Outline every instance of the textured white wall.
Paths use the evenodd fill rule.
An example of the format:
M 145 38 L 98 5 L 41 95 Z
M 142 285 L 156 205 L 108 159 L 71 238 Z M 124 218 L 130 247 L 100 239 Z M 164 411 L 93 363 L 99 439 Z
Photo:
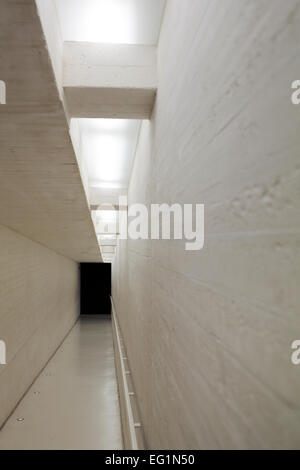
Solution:
M 152 120 L 143 124 L 129 190 L 129 203 L 205 203 L 206 237 L 204 251 L 186 252 L 181 241 L 123 241 L 118 249 L 113 276 L 113 296 L 126 345 L 142 417 L 148 448 L 300 448 L 300 369 L 290 363 L 291 341 L 300 337 L 299 296 L 300 266 L 300 136 L 300 107 L 291 105 L 291 82 L 299 78 L 300 0 L 263 0 L 169 0 L 167 7 L 158 50 L 158 96 Z
M 78 264 L 0 225 L 0 326 L 0 340 L 5 341 L 7 350 L 7 365 L 0 365 L 0 427 L 59 345 L 75 322 L 79 314 L 79 273 Z

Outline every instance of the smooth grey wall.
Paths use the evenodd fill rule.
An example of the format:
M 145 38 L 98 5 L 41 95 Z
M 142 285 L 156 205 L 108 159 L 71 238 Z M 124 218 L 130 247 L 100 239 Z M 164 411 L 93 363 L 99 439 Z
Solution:
M 153 118 L 142 126 L 129 191 L 129 203 L 205 203 L 205 248 L 199 252 L 186 252 L 181 241 L 121 241 L 113 267 L 113 297 L 126 346 L 142 417 L 148 448 L 199 448 L 203 449 L 300 448 L 300 368 L 291 364 L 291 341 L 300 338 L 299 293 L 300 271 L 300 108 L 291 104 L 291 82 L 300 78 L 300 2 L 276 0 L 168 0 L 158 51 L 159 88 Z

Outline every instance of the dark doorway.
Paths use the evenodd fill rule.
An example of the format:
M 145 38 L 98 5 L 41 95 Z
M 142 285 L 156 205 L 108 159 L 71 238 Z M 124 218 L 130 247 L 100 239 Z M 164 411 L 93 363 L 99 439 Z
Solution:
M 110 300 L 111 290 L 111 264 L 105 263 L 81 263 L 80 267 L 81 275 L 81 315 L 106 314 L 111 314 L 111 304 Z

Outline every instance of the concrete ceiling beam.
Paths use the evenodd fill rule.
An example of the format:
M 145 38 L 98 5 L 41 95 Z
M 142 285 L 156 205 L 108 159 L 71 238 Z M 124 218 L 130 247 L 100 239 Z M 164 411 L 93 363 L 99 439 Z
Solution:
M 101 256 L 96 235 L 71 141 L 62 103 L 59 96 L 48 54 L 44 35 L 34 0 L 19 1 L 15 0 L 0 0 L 0 35 L 1 79 L 6 82 L 7 96 L 6 104 L 0 106 L 0 223 L 39 243 L 65 256 L 77 261 L 101 261 Z M 43 2 L 45 7 L 51 3 Z
M 63 86 L 65 106 L 70 117 L 84 118 L 118 118 L 147 119 L 151 116 L 157 89 L 156 51 L 156 47 L 140 45 L 106 44 L 81 43 L 77 42 L 65 42 L 63 52 Z

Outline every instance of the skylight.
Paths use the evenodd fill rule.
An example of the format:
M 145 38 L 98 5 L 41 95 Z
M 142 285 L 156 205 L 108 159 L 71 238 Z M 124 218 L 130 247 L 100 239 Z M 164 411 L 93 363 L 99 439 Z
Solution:
M 162 15 L 165 7 L 165 0 L 55 0 L 62 33 L 63 41 L 76 41 L 106 43 L 135 44 L 156 45 L 158 40 Z

